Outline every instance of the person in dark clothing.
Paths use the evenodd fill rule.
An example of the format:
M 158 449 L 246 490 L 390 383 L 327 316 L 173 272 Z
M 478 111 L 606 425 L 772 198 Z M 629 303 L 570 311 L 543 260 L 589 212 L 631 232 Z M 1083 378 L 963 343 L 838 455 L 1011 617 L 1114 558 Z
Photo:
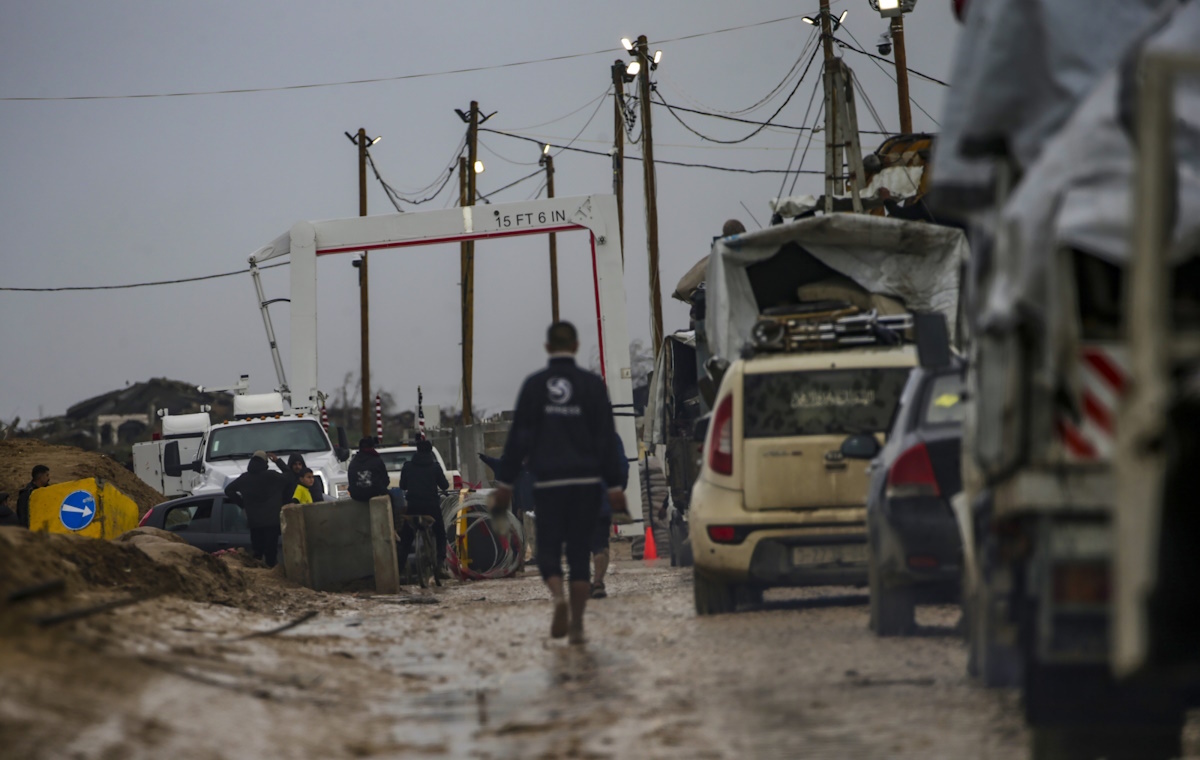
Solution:
M 513 493 L 512 485 L 524 461 L 533 477 L 538 528 L 537 564 L 554 602 L 551 637 L 569 636 L 571 644 L 584 643 L 583 616 L 590 593 L 590 544 L 598 517 L 604 485 L 611 484 L 608 493 L 614 512 L 626 512 L 624 493 L 619 486 L 622 465 L 612 438 L 616 436 L 612 408 L 603 379 L 575 365 L 578 340 L 574 326 L 565 321 L 550 325 L 545 346 L 550 358 L 547 368 L 528 377 L 521 388 L 497 477 L 493 508 L 497 513 L 508 509 Z M 570 574 L 569 603 L 565 597 L 561 561 L 565 545 Z
M 269 469 L 266 452 L 260 450 L 254 453 L 245 472 L 229 484 L 224 491 L 227 499 L 242 506 L 245 512 L 251 536 L 252 553 L 255 558 L 263 559 L 269 567 L 274 567 L 277 561 L 277 553 L 281 530 L 280 513 L 285 500 L 284 496 L 287 480 L 283 474 Z
M 303 456 L 297 453 L 292 453 L 288 458 L 286 468 L 280 457 L 272 453 L 267 453 L 268 459 L 277 467 L 287 480 L 288 486 L 286 490 L 286 496 L 285 503 L 291 501 L 291 496 L 300 482 L 301 475 L 306 468 L 306 464 Z
M 513 484 L 513 494 L 511 509 L 514 515 L 519 519 L 523 518 L 525 512 L 533 509 L 534 503 L 533 487 L 534 488 L 533 478 L 526 467 L 522 466 Z M 492 470 L 494 476 L 499 470 L 501 459 L 479 452 L 478 457 L 484 464 Z
M 9 507 L 8 502 L 9 494 L 6 492 L 0 492 L 0 527 L 7 526 L 18 526 L 19 524 L 16 513 L 13 509 Z
M 450 486 L 441 467 L 433 454 L 432 442 L 420 439 L 417 444 L 417 451 L 413 458 L 403 465 L 400 478 L 400 488 L 404 491 L 407 505 L 407 514 L 411 516 L 426 515 L 434 518 L 433 531 L 436 543 L 437 563 L 436 571 L 441 579 L 449 578 L 443 567 L 447 550 L 447 538 L 445 522 L 440 506 L 441 498 L 439 491 L 447 490 Z M 399 532 L 398 555 L 400 562 L 405 563 L 415 538 L 415 530 L 407 524 Z
M 34 466 L 31 473 L 31 481 L 19 490 L 16 514 L 18 523 L 21 527 L 30 528 L 30 500 L 32 492 L 37 489 L 49 485 L 50 473 L 48 466 L 39 464 Z
M 610 559 L 609 544 L 612 533 L 613 519 L 611 504 L 606 492 L 602 502 L 591 544 L 591 550 L 594 567 L 594 577 L 591 587 L 591 597 L 595 599 L 607 597 L 604 580 Z M 613 441 L 622 463 L 621 478 L 615 485 L 623 490 L 628 486 L 629 462 L 624 449 L 624 445 L 619 436 L 614 434 Z
M 375 448 L 376 443 L 374 437 L 363 437 L 359 443 L 358 449 L 348 466 L 348 479 L 350 498 L 360 501 L 368 501 L 375 496 L 388 495 L 389 477 L 385 463 Z

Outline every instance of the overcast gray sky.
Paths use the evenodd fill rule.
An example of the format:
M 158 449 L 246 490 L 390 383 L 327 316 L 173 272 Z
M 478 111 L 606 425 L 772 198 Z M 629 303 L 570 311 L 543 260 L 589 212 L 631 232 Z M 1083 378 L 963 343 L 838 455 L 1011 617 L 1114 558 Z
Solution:
M 404 2 L 209 2 L 0 0 L 0 98 L 128 95 L 277 87 L 393 77 L 596 52 L 566 60 L 423 78 L 291 90 L 178 97 L 0 102 L 0 285 L 11 287 L 105 285 L 196 276 L 244 268 L 249 254 L 301 220 L 354 216 L 358 211 L 356 150 L 342 133 L 363 127 L 384 139 L 371 152 L 384 178 L 403 193 L 428 186 L 449 166 L 465 129 L 453 110 L 478 99 L 493 128 L 584 148 L 606 152 L 612 143 L 612 103 L 604 94 L 621 37 L 645 34 L 665 55 L 654 79 L 667 102 L 706 111 L 745 109 L 771 90 L 795 62 L 813 29 L 798 18 L 683 40 L 677 38 L 816 11 L 817 0 L 551 2 L 547 0 Z M 59 414 L 76 401 L 154 376 L 222 386 L 249 372 L 253 391 L 269 391 L 276 382 L 250 278 L 246 275 L 198 283 L 119 291 L 0 294 L 0 420 Z M 458 247 L 441 246 L 382 252 L 371 256 L 372 366 L 375 383 L 412 409 L 420 383 L 429 403 L 460 403 Z M 519 380 L 543 362 L 542 335 L 551 315 L 546 243 L 540 236 L 477 244 L 475 407 L 495 411 L 511 407 Z M 668 298 L 679 277 L 703 254 L 727 217 L 755 226 L 741 202 L 765 225 L 782 177 L 658 167 L 662 284 L 667 331 L 687 327 L 687 308 Z M 350 256 L 320 261 L 320 374 L 327 393 L 359 366 L 358 291 Z M 786 169 L 796 132 L 772 128 L 735 147 L 705 143 L 658 108 L 653 116 L 657 159 L 752 169 Z M 640 164 L 626 164 L 626 289 L 631 337 L 646 340 L 650 331 Z M 947 0 L 924 0 L 906 20 L 909 65 L 945 80 L 958 31 Z M 581 326 L 584 362 L 596 344 L 586 235 L 565 234 L 558 236 L 563 315 Z M 484 133 L 479 191 L 487 194 L 537 169 L 538 145 Z M 564 152 L 555 160 L 557 196 L 612 192 L 609 159 Z M 844 52 L 888 130 L 898 124 L 894 84 L 870 59 Z M 849 9 L 847 29 L 870 51 L 886 25 L 864 0 L 833 0 L 834 13 Z M 775 121 L 801 125 L 818 70 L 816 66 Z M 687 114 L 688 123 L 710 136 L 730 139 L 745 135 L 751 126 Z M 939 121 L 944 87 L 912 77 L 913 98 Z M 530 199 L 541 182 L 533 178 L 493 197 L 497 201 Z M 268 297 L 287 297 L 286 268 L 264 273 Z M 370 179 L 369 213 L 393 212 L 384 191 Z M 288 367 L 287 304 L 272 309 Z M 823 168 L 820 134 L 807 153 L 804 169 Z M 820 193 L 820 179 L 801 175 L 795 191 Z M 914 107 L 914 129 L 935 131 L 933 120 Z M 766 119 L 791 87 L 747 119 Z M 860 127 L 875 130 L 869 107 L 859 103 Z M 457 182 L 426 208 L 445 207 Z M 865 150 L 882 138 L 865 136 Z

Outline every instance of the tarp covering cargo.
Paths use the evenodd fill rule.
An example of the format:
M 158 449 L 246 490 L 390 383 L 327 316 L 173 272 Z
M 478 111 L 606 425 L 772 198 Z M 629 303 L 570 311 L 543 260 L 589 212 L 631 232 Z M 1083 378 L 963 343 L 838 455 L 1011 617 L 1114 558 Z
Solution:
M 1059 386 L 1064 365 L 1074 368 L 1079 338 L 1075 315 L 1076 302 L 1067 296 L 1073 272 L 1068 257 L 1074 249 L 1123 268 L 1130 252 L 1132 189 L 1136 147 L 1132 141 L 1133 107 L 1137 80 L 1133 68 L 1139 57 L 1126 55 L 1124 64 L 1103 77 L 1058 134 L 1048 141 L 1041 158 L 1023 178 L 1001 212 L 995 259 L 995 274 L 985 295 L 980 329 L 999 333 L 1023 324 L 1045 339 L 1040 378 L 1049 387 Z M 1200 218 L 1200 85 L 1184 80 L 1178 84 L 1176 103 L 1176 155 L 1179 166 L 1176 241 Z M 1167 50 L 1195 49 L 1200 39 L 1200 4 L 1192 3 L 1181 8 L 1167 26 L 1148 39 L 1148 48 Z
M 1091 91 L 1100 77 L 1115 66 L 1132 43 L 1161 21 L 1166 11 L 1178 6 L 1177 0 L 971 0 L 951 74 L 952 87 L 946 99 L 941 137 L 935 150 L 932 202 L 935 211 L 965 211 L 990 194 L 991 172 L 987 161 L 967 160 L 959 152 L 965 140 L 994 155 L 1005 150 L 1021 169 L 1028 169 L 1041 154 L 1047 140 L 1060 129 L 1083 97 Z
M 730 359 L 737 358 L 762 310 L 799 301 L 798 288 L 847 277 L 870 293 L 897 299 L 910 311 L 944 313 L 953 332 L 957 320 L 959 267 L 969 251 L 964 234 L 958 228 L 859 214 L 837 214 L 809 218 L 716 240 L 708 262 L 706 283 L 708 340 L 712 354 Z

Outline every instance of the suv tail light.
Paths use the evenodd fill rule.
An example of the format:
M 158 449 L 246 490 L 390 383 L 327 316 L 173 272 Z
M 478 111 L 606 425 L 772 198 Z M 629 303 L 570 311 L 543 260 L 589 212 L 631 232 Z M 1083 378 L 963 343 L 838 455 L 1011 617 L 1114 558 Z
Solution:
M 711 525 L 707 529 L 709 537 L 714 543 L 734 543 L 738 541 L 737 531 L 734 526 Z
M 724 475 L 733 475 L 733 398 L 731 394 L 721 401 L 714 414 L 710 429 L 709 456 L 709 466 L 714 472 Z
M 888 473 L 886 492 L 887 498 L 899 498 L 929 496 L 941 496 L 926 445 L 921 442 L 900 454 Z

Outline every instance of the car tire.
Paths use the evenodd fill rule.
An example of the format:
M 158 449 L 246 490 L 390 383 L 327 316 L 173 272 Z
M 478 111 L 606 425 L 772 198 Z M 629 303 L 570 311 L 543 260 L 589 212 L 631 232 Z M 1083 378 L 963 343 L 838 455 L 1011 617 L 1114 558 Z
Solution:
M 734 589 L 731 584 L 721 582 L 708 579 L 698 571 L 693 570 L 694 584 L 694 598 L 696 615 L 701 616 L 730 613 L 736 610 Z
M 902 636 L 911 635 L 915 626 L 915 591 L 909 586 L 888 588 L 883 584 L 877 561 L 873 553 L 869 556 L 868 571 L 868 578 L 870 597 L 869 607 L 870 629 L 880 637 Z

